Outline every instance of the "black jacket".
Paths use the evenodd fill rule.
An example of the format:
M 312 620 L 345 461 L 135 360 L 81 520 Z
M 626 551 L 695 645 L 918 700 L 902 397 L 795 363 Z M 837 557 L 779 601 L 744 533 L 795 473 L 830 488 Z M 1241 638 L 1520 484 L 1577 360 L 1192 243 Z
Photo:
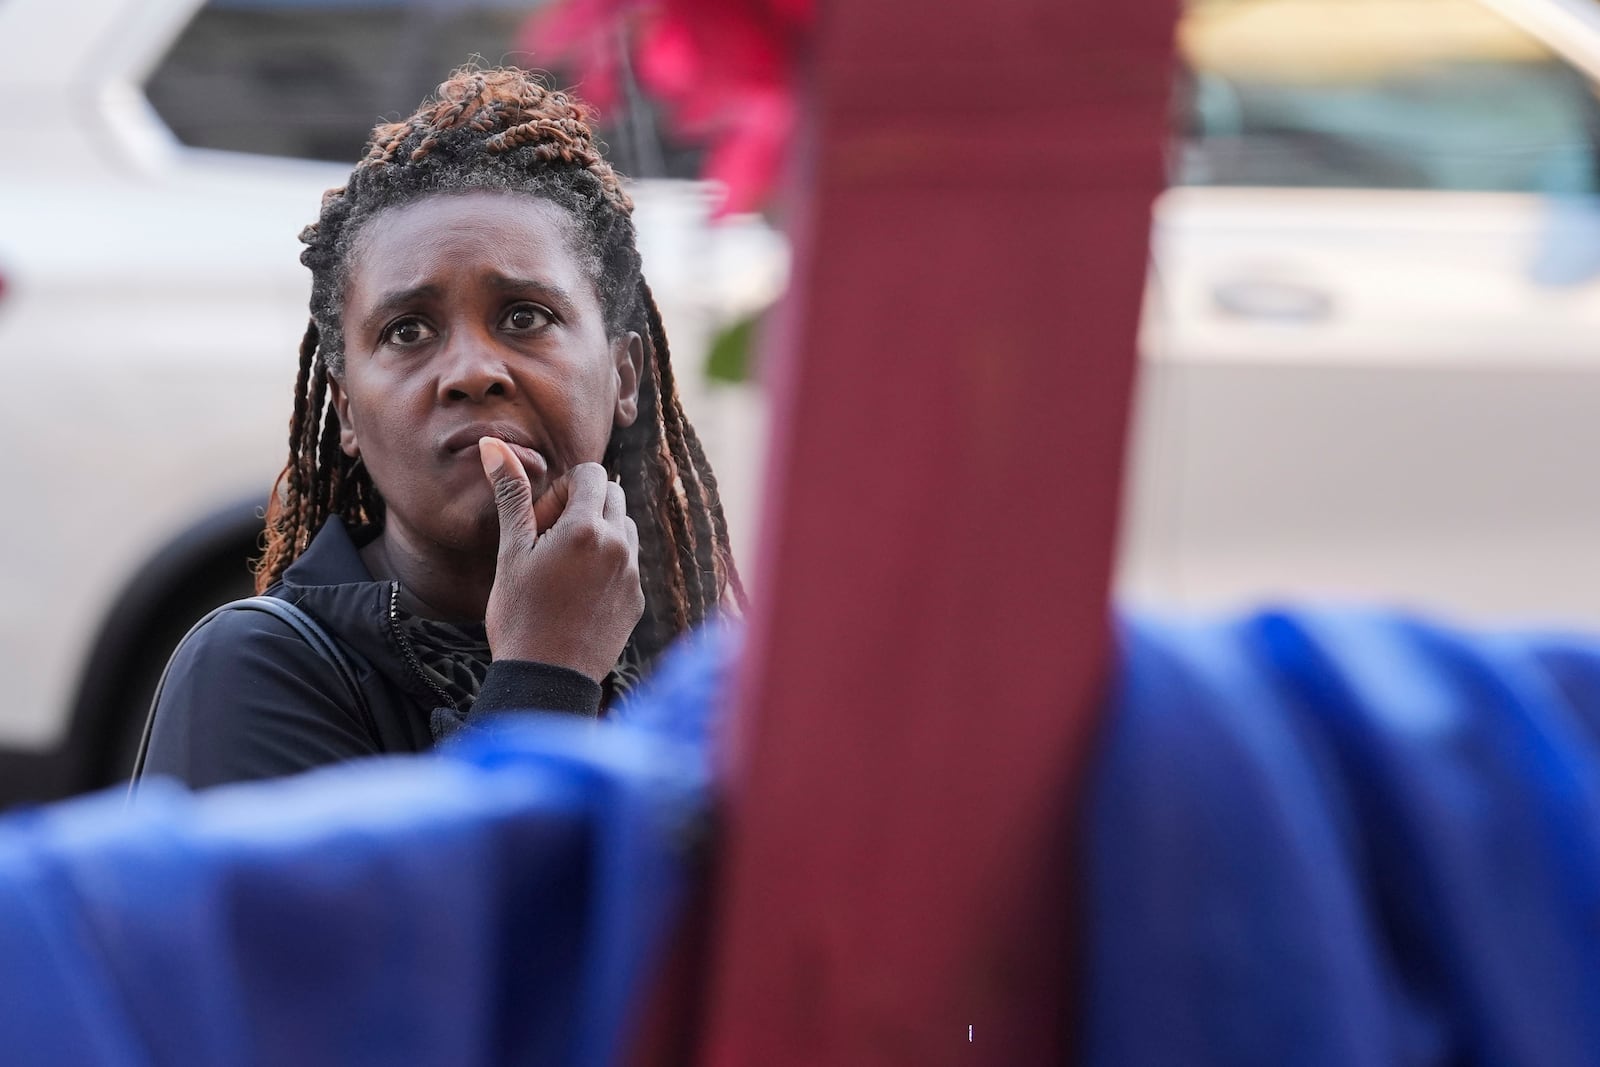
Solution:
M 371 711 L 373 728 L 364 722 L 334 669 L 282 621 L 259 611 L 223 611 L 186 641 L 170 666 L 153 727 L 144 774 L 175 777 L 193 787 L 286 775 L 334 762 L 381 753 L 416 753 L 434 744 L 430 719 L 445 700 L 410 662 L 392 627 L 396 583 L 373 580 L 342 521 L 331 519 L 269 593 L 297 604 L 337 640 L 351 663 Z M 547 664 L 508 660 L 492 662 L 469 717 L 510 709 L 539 709 L 588 715 L 598 714 L 601 686 L 580 672 Z

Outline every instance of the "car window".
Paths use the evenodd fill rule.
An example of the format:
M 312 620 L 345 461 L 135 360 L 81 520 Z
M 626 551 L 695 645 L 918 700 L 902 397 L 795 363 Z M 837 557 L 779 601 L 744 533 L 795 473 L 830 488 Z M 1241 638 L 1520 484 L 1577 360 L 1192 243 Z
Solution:
M 539 54 L 528 27 L 542 5 L 538 0 L 209 0 L 187 25 L 145 85 L 150 102 L 182 143 L 195 147 L 347 163 L 354 162 L 376 120 L 406 114 L 454 68 L 474 58 L 492 64 L 504 62 L 550 72 L 556 84 L 569 84 L 569 78 Z M 663 136 L 657 116 L 648 104 L 636 99 L 632 107 L 600 124 L 612 158 L 624 172 L 636 176 L 691 176 L 698 172 L 698 152 Z
M 1600 104 L 1589 80 L 1529 34 L 1474 0 L 1190 0 L 1180 26 L 1182 133 L 1174 177 L 1179 184 L 1502 191 L 1576 195 L 1600 192 L 1595 146 L 1600 142 Z

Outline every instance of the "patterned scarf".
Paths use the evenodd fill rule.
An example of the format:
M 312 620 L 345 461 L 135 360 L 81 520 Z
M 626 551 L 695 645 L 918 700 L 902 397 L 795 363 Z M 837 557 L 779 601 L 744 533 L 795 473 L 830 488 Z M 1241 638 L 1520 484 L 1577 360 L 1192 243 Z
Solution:
M 458 713 L 467 713 L 479 693 L 492 658 L 484 623 L 453 623 L 427 619 L 397 608 L 393 614 L 399 638 L 411 646 L 426 678 L 448 697 Z M 607 709 L 616 705 L 637 685 L 643 670 L 634 658 L 631 644 L 617 665 L 602 682 L 602 708 Z

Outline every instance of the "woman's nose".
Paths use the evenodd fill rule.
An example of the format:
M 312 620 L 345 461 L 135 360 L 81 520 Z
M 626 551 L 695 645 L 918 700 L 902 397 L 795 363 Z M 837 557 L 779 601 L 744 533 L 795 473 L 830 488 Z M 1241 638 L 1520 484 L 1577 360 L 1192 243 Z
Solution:
M 514 383 L 501 353 L 485 338 L 469 333 L 457 332 L 452 339 L 445 354 L 445 365 L 441 374 L 439 388 L 441 400 L 450 401 L 481 401 L 490 397 L 511 395 Z

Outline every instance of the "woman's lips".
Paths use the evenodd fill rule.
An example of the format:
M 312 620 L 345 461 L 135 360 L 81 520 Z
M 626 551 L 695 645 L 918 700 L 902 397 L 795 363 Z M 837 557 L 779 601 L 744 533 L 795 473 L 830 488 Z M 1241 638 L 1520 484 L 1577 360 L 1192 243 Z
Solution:
M 532 448 L 535 443 L 532 437 L 518 425 L 508 421 L 483 421 L 462 426 L 447 436 L 442 443 L 446 450 L 454 452 L 475 449 L 480 439 L 487 437 L 496 438 L 514 446 L 519 445 Z
M 453 460 L 469 460 L 482 477 L 480 441 L 485 437 L 496 439 L 508 447 L 524 469 L 536 498 L 548 488 L 550 480 L 550 465 L 546 456 L 534 447 L 532 437 L 519 426 L 506 422 L 483 422 L 462 427 L 451 434 L 444 440 L 443 447 Z
M 549 470 L 547 461 L 538 451 L 523 445 L 511 442 L 501 442 L 508 446 L 520 462 L 532 485 L 535 498 L 543 490 Z
M 511 451 L 526 473 L 535 499 L 549 487 L 549 463 L 539 451 L 527 446 L 495 437 Z M 476 440 L 469 444 L 451 451 L 452 458 L 458 460 L 469 460 L 474 468 L 478 468 L 479 477 L 485 477 L 481 470 L 481 450 Z

